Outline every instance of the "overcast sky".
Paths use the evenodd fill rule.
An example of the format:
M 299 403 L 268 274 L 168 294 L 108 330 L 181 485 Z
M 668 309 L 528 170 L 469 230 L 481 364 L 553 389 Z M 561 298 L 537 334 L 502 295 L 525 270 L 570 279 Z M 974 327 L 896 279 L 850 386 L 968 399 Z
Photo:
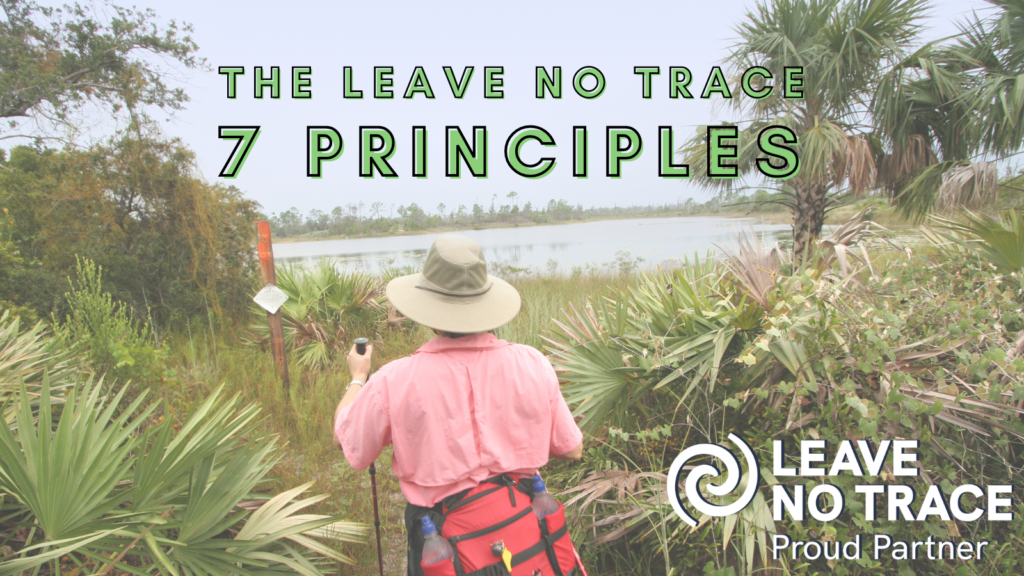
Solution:
M 687 66 L 699 92 L 712 66 L 722 61 L 752 0 L 588 2 L 518 0 L 514 2 L 241 2 L 186 0 L 137 0 L 138 8 L 152 7 L 162 19 L 192 22 L 195 38 L 213 70 L 208 73 L 189 72 L 187 90 L 192 102 L 164 128 L 196 151 L 204 177 L 214 182 L 234 143 L 217 138 L 219 125 L 261 125 L 262 132 L 238 178 L 229 181 L 261 204 L 267 214 L 295 207 L 304 212 L 360 202 L 406 205 L 413 201 L 433 213 L 441 201 L 451 210 L 460 204 L 489 206 L 492 195 L 518 191 L 521 202 L 545 203 L 553 197 L 593 206 L 663 203 L 691 197 L 708 198 L 695 186 L 657 177 L 657 127 L 674 126 L 677 144 L 699 125 L 733 118 L 723 106 L 713 110 L 709 101 L 668 99 L 668 66 Z M 528 123 L 546 128 L 557 142 L 555 171 L 543 179 L 520 178 L 506 166 L 502 153 L 508 134 Z M 444 174 L 444 126 L 459 125 L 468 136 L 473 125 L 486 125 L 489 132 L 489 178 L 448 179 Z M 358 177 L 358 126 L 381 124 L 394 132 L 398 148 L 391 162 L 400 176 L 396 179 Z M 604 129 L 610 124 L 636 127 L 645 141 L 641 158 L 626 164 L 620 180 L 604 177 Z M 331 125 L 341 132 L 346 147 L 339 160 L 325 164 L 322 179 L 312 180 L 305 173 L 307 125 Z M 957 32 L 953 20 L 989 6 L 981 0 L 945 0 L 934 2 L 926 36 L 929 40 Z M 600 68 L 607 78 L 607 88 L 601 97 L 588 101 L 572 92 L 572 74 L 587 64 Z M 284 78 L 281 100 L 253 99 L 254 66 L 280 66 Z M 581 181 L 572 177 L 572 126 L 587 125 L 590 133 L 590 178 Z M 534 99 L 534 67 L 563 67 L 563 99 Z M 429 137 L 429 177 L 421 180 L 411 177 L 412 126 L 426 125 Z M 442 67 L 477 67 L 465 97 L 456 101 L 448 87 Z M 312 66 L 312 100 L 291 100 L 290 70 L 294 66 Z M 424 67 L 436 97 L 400 98 L 416 65 Z M 488 100 L 483 97 L 484 66 L 504 66 L 504 100 Z M 374 66 L 394 67 L 394 100 L 372 98 Z M 220 66 L 245 66 L 237 100 L 226 99 L 226 79 L 215 71 Z M 661 66 L 662 75 L 655 77 L 653 98 L 645 101 L 633 66 Z M 342 99 L 344 66 L 353 67 L 355 87 L 365 93 L 362 100 Z M 542 156 L 540 146 L 531 143 L 524 150 L 528 162 Z

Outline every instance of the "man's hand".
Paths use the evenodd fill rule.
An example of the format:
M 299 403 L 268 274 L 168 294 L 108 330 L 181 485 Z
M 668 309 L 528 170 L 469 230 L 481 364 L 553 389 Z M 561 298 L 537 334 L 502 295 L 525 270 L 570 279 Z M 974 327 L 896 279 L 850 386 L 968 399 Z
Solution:
M 347 357 L 347 361 L 352 381 L 357 380 L 365 384 L 370 372 L 371 366 L 372 345 L 366 344 L 366 353 L 361 355 L 356 351 L 356 347 L 354 344 Z M 334 422 L 337 423 L 338 416 L 342 409 L 353 403 L 362 387 L 362 385 L 350 385 L 347 390 L 336 409 Z M 336 445 L 341 448 L 340 440 L 335 436 Z
M 371 358 L 373 349 L 372 344 L 367 344 L 365 354 L 361 355 L 356 351 L 356 346 L 353 345 L 347 357 L 347 362 L 352 380 L 357 380 L 365 383 L 371 368 Z

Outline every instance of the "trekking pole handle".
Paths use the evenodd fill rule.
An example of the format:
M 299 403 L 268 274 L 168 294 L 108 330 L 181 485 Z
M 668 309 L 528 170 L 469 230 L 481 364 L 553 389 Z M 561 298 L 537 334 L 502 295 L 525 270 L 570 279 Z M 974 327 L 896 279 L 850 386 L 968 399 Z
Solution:
M 369 341 L 367 338 L 358 338 L 353 341 L 356 347 L 356 352 L 360 355 L 364 355 L 366 351 L 366 346 Z

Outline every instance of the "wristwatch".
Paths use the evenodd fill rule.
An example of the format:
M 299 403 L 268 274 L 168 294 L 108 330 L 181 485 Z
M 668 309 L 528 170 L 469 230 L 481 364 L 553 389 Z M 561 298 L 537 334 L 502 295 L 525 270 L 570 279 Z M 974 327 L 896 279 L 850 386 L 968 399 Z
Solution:
M 352 385 L 355 385 L 364 386 L 364 382 L 357 380 L 352 380 L 346 387 L 345 392 L 347 393 L 349 389 Z

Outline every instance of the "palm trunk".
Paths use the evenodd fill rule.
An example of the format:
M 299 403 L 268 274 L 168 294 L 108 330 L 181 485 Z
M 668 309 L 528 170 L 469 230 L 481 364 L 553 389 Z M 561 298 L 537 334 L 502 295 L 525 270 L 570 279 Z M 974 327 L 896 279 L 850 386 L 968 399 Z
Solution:
M 794 263 L 798 264 L 803 262 L 810 254 L 812 246 L 820 237 L 825 217 L 825 199 L 827 190 L 826 186 L 810 184 L 797 185 L 796 194 L 796 202 L 793 208 L 794 221 L 793 226 L 794 250 Z

